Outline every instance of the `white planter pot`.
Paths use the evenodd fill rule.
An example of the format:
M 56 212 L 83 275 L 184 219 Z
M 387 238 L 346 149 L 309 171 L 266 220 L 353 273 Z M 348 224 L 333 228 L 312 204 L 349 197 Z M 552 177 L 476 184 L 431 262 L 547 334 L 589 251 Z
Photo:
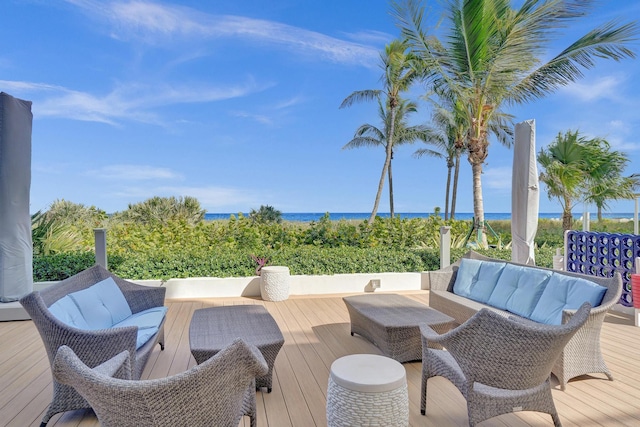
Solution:
M 289 297 L 290 279 L 290 275 L 289 268 L 284 266 L 266 266 L 261 269 L 261 274 L 260 289 L 262 299 L 268 301 L 280 301 L 285 300 Z

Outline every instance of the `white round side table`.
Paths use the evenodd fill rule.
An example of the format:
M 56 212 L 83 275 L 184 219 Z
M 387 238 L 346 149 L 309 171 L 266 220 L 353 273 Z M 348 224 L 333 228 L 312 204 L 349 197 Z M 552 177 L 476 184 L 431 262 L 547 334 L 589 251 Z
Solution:
M 405 427 L 409 426 L 409 407 L 405 368 L 398 362 L 385 356 L 366 354 L 356 354 L 339 358 L 332 363 L 329 379 L 327 398 L 327 417 L 328 427 L 367 426 Z
M 268 301 L 280 301 L 285 300 L 289 297 L 290 277 L 290 272 L 288 267 L 284 266 L 266 266 L 261 269 L 260 289 L 262 299 Z

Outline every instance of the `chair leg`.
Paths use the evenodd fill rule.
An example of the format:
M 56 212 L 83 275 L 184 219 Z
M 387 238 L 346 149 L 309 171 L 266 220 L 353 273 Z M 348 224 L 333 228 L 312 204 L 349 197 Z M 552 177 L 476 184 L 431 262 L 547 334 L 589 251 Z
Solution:
M 560 427 L 562 426 L 561 422 L 557 413 L 553 414 L 551 414 L 554 424 L 555 427 Z
M 421 413 L 422 415 L 426 415 L 426 400 L 427 384 L 427 380 L 426 373 L 423 368 L 423 370 L 421 384 Z

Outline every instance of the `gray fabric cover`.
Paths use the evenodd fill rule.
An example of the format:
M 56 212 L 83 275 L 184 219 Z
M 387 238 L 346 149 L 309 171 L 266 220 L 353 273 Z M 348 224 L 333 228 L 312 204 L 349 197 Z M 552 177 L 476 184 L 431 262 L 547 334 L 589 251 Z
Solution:
M 537 232 L 539 208 L 539 187 L 536 154 L 535 135 L 535 120 L 528 120 L 515 125 L 515 136 L 512 181 L 512 221 L 511 225 L 512 237 L 512 261 L 523 264 L 535 265 L 534 240 Z
M 31 292 L 33 288 L 32 254 L 33 256 L 31 221 L 29 209 L 31 176 L 31 143 L 32 123 L 31 102 L 18 99 L 0 91 L 0 302 L 16 301 L 21 297 Z

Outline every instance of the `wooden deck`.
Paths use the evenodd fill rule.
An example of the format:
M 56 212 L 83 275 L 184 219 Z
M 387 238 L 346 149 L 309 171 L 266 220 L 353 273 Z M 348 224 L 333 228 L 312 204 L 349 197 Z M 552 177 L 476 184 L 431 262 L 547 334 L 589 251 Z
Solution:
M 295 296 L 283 302 L 265 302 L 259 299 L 231 298 L 166 301 L 169 308 L 166 326 L 166 349 L 162 352 L 157 348 L 152 355 L 142 378 L 159 378 L 184 371 L 195 364 L 189 350 L 188 335 L 189 320 L 195 309 L 210 306 L 246 304 L 263 304 L 277 321 L 285 338 L 285 343 L 275 363 L 273 393 L 258 392 L 258 425 L 264 427 L 288 427 L 326 426 L 326 393 L 330 365 L 336 358 L 353 353 L 381 354 L 378 349 L 360 336 L 350 337 L 348 314 L 340 295 L 320 296 Z M 640 328 L 634 327 L 631 316 L 609 314 L 603 328 L 602 345 L 605 359 L 615 378 L 611 383 L 602 375 L 578 378 L 570 382 L 564 393 L 556 387 L 552 393 L 564 426 L 640 426 Z M 51 375 L 46 354 L 37 332 L 31 321 L 0 322 L 0 426 L 38 426 L 51 397 Z M 420 416 L 419 405 L 421 363 L 405 363 L 409 387 L 410 426 L 468 426 L 465 402 L 460 393 L 443 378 L 430 379 L 426 416 Z M 484 422 L 482 426 L 552 426 L 551 416 L 530 412 L 502 415 Z M 49 426 L 99 426 L 93 411 L 77 411 L 54 416 Z M 428 303 L 428 291 L 401 292 L 423 303 Z M 242 425 L 249 426 L 246 416 Z

